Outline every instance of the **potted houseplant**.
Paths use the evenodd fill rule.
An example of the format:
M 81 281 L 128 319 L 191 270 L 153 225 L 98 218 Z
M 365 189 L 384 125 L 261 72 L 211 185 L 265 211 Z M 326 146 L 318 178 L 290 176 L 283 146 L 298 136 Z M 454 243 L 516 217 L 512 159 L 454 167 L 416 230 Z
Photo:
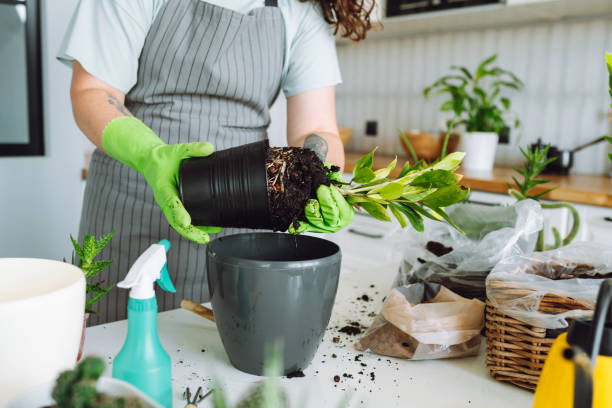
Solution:
M 86 322 L 90 314 L 98 314 L 91 307 L 112 289 L 114 285 L 102 287 L 103 281 L 91 282 L 91 280 L 113 262 L 113 260 L 93 260 L 102 250 L 114 235 L 114 231 L 111 232 L 98 240 L 96 240 L 94 234 L 84 236 L 82 245 L 80 244 L 70 235 L 71 240 L 74 248 L 71 259 L 71 263 L 79 267 L 83 272 L 87 281 L 86 288 L 87 301 L 86 301 L 82 335 L 77 360 L 78 362 L 82 356 L 85 334 Z M 75 264 L 75 253 L 78 257 L 78 262 Z
M 468 189 L 459 185 L 460 176 L 455 173 L 465 154 L 460 152 L 449 154 L 430 164 L 422 162 L 412 166 L 408 161 L 395 179 L 389 177 L 397 163 L 397 157 L 385 169 L 373 170 L 373 158 L 375 150 L 361 157 L 355 166 L 352 180 L 347 183 L 341 181 L 337 174 L 330 174 L 340 169 L 325 164 L 309 149 L 294 147 L 277 148 L 268 146 L 267 140 L 216 152 L 210 156 L 186 159 L 182 161 L 179 172 L 179 190 L 183 204 L 191 216 L 194 225 L 209 225 L 285 231 L 290 226 L 305 220 L 304 209 L 308 201 L 316 198 L 316 190 L 321 184 L 330 185 L 340 193 L 348 203 L 382 221 L 390 221 L 393 215 L 404 228 L 409 223 L 419 231 L 423 231 L 423 216 L 451 222 L 443 208 L 460 201 L 468 194 Z
M 507 90 L 519 90 L 523 88 L 523 83 L 516 75 L 509 71 L 491 64 L 497 59 L 497 55 L 492 55 L 479 64 L 474 73 L 462 66 L 451 66 L 452 74 L 441 77 L 423 91 L 426 98 L 432 94 L 447 94 L 451 98 L 440 105 L 441 112 L 452 112 L 454 116 L 453 125 L 465 125 L 465 132 L 461 140 L 459 149 L 467 153 L 463 164 L 464 169 L 479 171 L 492 171 L 500 131 L 508 125 L 506 125 L 511 106 L 511 102 L 508 96 L 503 93 Z M 520 122 L 516 117 L 514 123 L 515 128 L 519 126 Z

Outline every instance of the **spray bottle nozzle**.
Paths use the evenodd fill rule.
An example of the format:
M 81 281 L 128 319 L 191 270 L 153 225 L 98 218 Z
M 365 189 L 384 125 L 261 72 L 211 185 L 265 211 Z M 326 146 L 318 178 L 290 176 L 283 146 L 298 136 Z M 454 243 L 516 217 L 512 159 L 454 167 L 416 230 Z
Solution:
M 130 288 L 130 297 L 138 299 L 146 299 L 154 297 L 155 293 L 153 287 L 153 283 L 157 282 L 163 290 L 174 293 L 176 290 L 171 282 L 167 268 L 167 262 L 166 253 L 170 247 L 170 242 L 165 239 L 157 243 L 152 245 L 142 254 L 139 257 L 130 269 L 125 279 L 117 284 L 118 288 Z

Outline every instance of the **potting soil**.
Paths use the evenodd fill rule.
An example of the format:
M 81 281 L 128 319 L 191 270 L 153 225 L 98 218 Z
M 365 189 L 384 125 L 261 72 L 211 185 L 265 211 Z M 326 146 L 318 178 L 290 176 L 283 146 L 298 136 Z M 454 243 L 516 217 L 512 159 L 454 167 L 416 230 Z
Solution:
M 268 185 L 268 197 L 273 229 L 275 231 L 286 231 L 291 224 L 295 228 L 299 228 L 299 221 L 306 221 L 304 209 L 308 200 L 316 197 L 317 188 L 321 185 L 330 186 L 328 174 L 333 171 L 339 171 L 337 167 L 327 168 L 314 152 L 308 149 L 293 147 L 285 147 L 281 148 L 269 148 L 266 162 Z

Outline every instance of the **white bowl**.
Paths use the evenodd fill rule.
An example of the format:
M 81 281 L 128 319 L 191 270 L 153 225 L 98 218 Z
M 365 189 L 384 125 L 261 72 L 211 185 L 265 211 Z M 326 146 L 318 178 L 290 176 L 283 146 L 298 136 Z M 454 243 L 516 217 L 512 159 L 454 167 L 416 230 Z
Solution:
M 30 388 L 8 402 L 5 408 L 38 408 L 53 405 L 54 402 L 51 396 L 55 381 L 50 381 Z M 135 397 L 139 398 L 145 408 L 163 408 L 157 403 L 130 384 L 120 380 L 108 377 L 102 377 L 98 380 L 97 387 L 98 391 L 114 396 Z
M 19 258 L 0 258 L 0 406 L 14 396 L 35 385 L 54 380 L 61 371 L 71 368 L 75 365 L 83 326 L 85 298 L 85 277 L 80 269 L 68 263 L 41 259 Z

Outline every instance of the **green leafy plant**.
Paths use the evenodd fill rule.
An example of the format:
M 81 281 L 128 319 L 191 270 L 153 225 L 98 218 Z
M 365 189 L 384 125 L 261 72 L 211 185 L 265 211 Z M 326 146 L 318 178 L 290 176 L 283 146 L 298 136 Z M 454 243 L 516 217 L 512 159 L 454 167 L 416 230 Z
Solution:
M 609 75 L 609 92 L 611 99 L 612 97 L 612 54 L 610 53 L 606 53 L 605 57 Z M 606 138 L 608 142 L 612 143 L 612 137 L 607 136 Z M 612 153 L 608 153 L 609 157 L 612 162 Z M 612 107 L 612 102 L 610 105 L 611 109 Z
M 422 232 L 424 228 L 423 217 L 445 221 L 457 228 L 445 212 L 444 208 L 461 201 L 469 194 L 469 189 L 458 184 L 461 177 L 455 173 L 465 154 L 460 152 L 452 153 L 430 165 L 419 160 L 414 164 L 407 162 L 402 169 L 398 177 L 394 179 L 388 177 L 397 164 L 397 157 L 384 168 L 377 170 L 372 169 L 374 158 L 375 149 L 359 159 L 355 166 L 352 181 L 347 185 L 343 185 L 340 191 L 347 201 L 357 209 L 362 209 L 378 220 L 385 221 L 391 221 L 391 216 L 395 217 L 403 228 L 410 224 L 416 230 Z
M 506 90 L 518 91 L 522 89 L 524 84 L 514 73 L 496 66 L 490 66 L 497 58 L 496 54 L 489 57 L 480 63 L 474 72 L 463 66 L 451 66 L 452 74 L 446 75 L 438 79 L 430 86 L 424 89 L 423 93 L 426 98 L 433 94 L 447 94 L 451 98 L 440 105 L 440 111 L 454 113 L 453 127 L 461 124 L 465 125 L 467 132 L 494 132 L 499 134 L 500 130 L 506 126 L 506 118 L 511 112 L 511 99 L 502 92 Z M 519 119 L 514 118 L 514 127 L 521 125 Z M 453 129 L 450 125 L 449 131 Z
M 60 374 L 52 391 L 52 397 L 56 403 L 58 408 L 136 408 L 143 407 L 143 404 L 137 399 L 133 397 L 116 397 L 103 393 L 99 393 L 96 387 L 97 381 L 104 371 L 105 367 L 105 363 L 102 359 L 90 356 L 85 358 L 72 370 L 65 371 Z
M 72 254 L 72 264 L 78 266 L 83 272 L 87 281 L 86 288 L 87 295 L 94 294 L 86 302 L 86 313 L 97 314 L 97 312 L 91 309 L 91 306 L 98 301 L 112 289 L 114 285 L 109 286 L 105 288 L 101 286 L 105 281 L 90 283 L 89 280 L 101 272 L 114 261 L 108 260 L 94 261 L 95 258 L 102 250 L 114 235 L 114 230 L 97 241 L 94 234 L 84 236 L 82 246 L 70 235 L 74 250 Z M 75 264 L 75 253 L 79 259 L 78 264 Z
M 550 147 L 549 145 L 541 149 L 536 146 L 533 150 L 529 149 L 520 149 L 525 159 L 522 169 L 515 168 L 514 170 L 522 176 L 522 182 L 513 176 L 514 186 L 508 184 L 509 189 L 508 193 L 518 201 L 529 199 L 540 201 L 541 197 L 554 190 L 556 187 L 548 189 L 535 193 L 531 191 L 536 187 L 548 183 L 549 180 L 538 178 L 540 174 L 548 164 L 555 160 L 555 158 L 547 158 L 547 154 Z M 579 214 L 573 205 L 564 202 L 556 203 L 546 203 L 540 202 L 542 209 L 554 209 L 567 208 L 572 215 L 572 227 L 566 237 L 562 238 L 557 228 L 553 226 L 552 231 L 554 238 L 554 245 L 546 245 L 544 241 L 544 228 L 539 232 L 536 244 L 535 251 L 542 251 L 556 248 L 567 245 L 576 237 L 580 224 L 580 219 Z

